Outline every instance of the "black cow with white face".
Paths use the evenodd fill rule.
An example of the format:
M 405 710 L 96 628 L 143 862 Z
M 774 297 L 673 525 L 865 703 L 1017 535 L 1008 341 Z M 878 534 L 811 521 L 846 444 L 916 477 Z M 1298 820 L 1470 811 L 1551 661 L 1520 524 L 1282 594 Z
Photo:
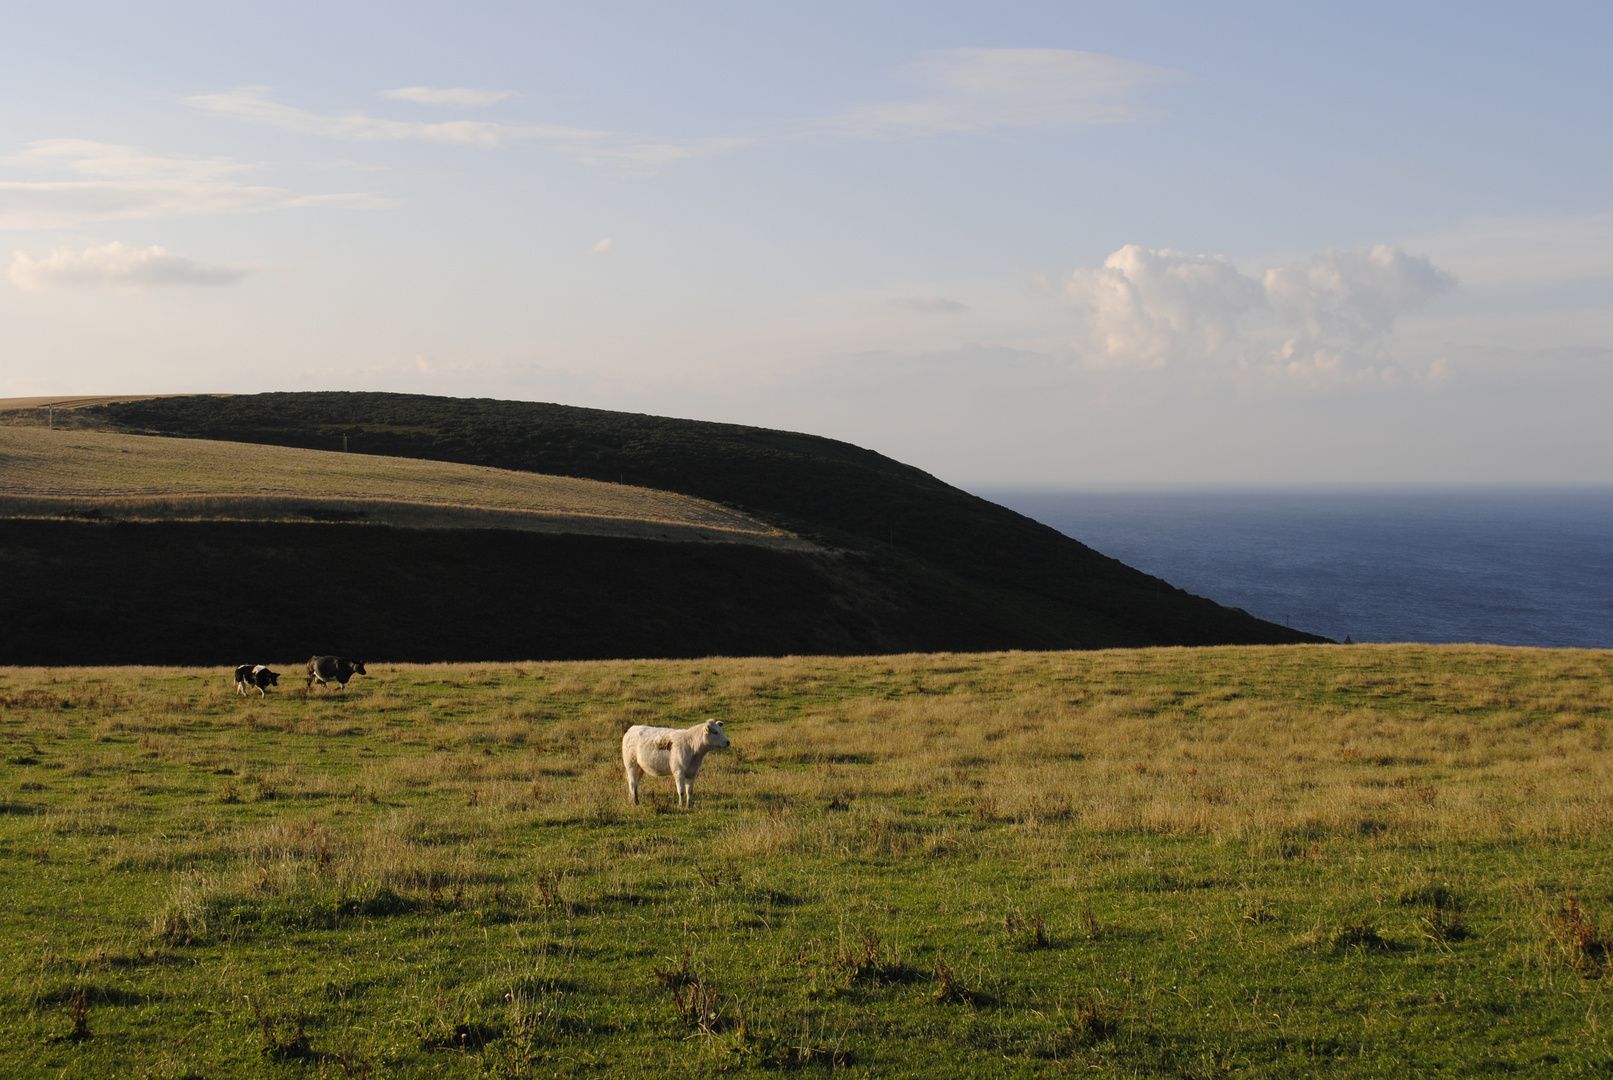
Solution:
M 335 656 L 314 656 L 307 662 L 307 680 L 304 688 L 310 688 L 316 680 L 323 686 L 335 681 L 342 690 L 353 675 L 367 675 L 363 661 Z
M 269 669 L 266 665 L 242 664 L 235 669 L 237 695 L 246 696 L 250 687 L 258 689 L 261 697 L 266 697 L 267 688 L 278 684 L 279 674 Z

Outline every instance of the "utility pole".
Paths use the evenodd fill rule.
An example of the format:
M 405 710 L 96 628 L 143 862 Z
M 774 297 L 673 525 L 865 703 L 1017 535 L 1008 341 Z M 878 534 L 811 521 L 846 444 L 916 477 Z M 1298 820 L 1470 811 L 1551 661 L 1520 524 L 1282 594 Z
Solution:
M 348 435 L 344 433 L 342 437 L 343 439 L 343 453 L 348 452 Z
M 48 416 L 48 429 L 53 430 L 54 424 L 54 404 L 52 401 L 48 406 L 49 411 Z

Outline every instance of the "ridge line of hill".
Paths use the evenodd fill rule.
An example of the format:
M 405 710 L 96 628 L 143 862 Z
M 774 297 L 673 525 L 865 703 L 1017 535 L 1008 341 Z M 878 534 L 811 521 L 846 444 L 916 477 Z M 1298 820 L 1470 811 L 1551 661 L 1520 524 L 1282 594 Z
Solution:
M 996 647 L 1054 648 L 1104 645 L 1325 642 L 1321 637 L 1283 627 L 1187 593 L 1093 550 L 1053 529 L 945 483 L 926 472 L 850 443 L 796 432 L 542 403 L 370 392 L 319 392 L 159 398 L 102 405 L 83 410 L 116 430 L 325 449 L 341 448 L 344 436 L 353 450 L 627 483 L 690 495 L 727 506 L 825 546 L 860 553 L 873 576 L 901 595 L 932 586 L 965 603 L 952 621 L 969 619 L 968 608 L 991 610 Z M 911 634 L 913 648 L 950 648 L 963 634 L 939 629 Z

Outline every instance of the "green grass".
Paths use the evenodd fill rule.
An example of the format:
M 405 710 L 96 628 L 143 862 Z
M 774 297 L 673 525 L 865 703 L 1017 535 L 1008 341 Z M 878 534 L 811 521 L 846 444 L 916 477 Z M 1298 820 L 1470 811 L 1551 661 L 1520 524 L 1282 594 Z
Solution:
M 689 540 L 708 539 L 779 544 L 793 538 L 747 516 L 690 496 L 598 481 L 443 462 L 194 439 L 180 439 L 18 425 L 0 427 L 0 515 L 142 520 L 356 521 L 416 528 L 500 528 Z
M 225 671 L 137 669 L 0 669 L 0 866 L 7 903 L 0 910 L 0 1074 L 11 1076 L 672 1076 L 743 1072 L 875 1076 L 1216 1076 L 1605 1075 L 1613 1066 L 1606 993 L 1613 962 L 1613 796 L 1609 795 L 1613 654 L 1483 648 L 1287 647 L 863 658 L 375 667 L 340 696 L 286 684 L 266 701 L 238 699 Z M 675 811 L 669 779 L 637 810 L 625 804 L 616 739 L 629 722 L 691 723 L 710 714 L 725 720 L 734 747 L 707 760 L 690 814 Z

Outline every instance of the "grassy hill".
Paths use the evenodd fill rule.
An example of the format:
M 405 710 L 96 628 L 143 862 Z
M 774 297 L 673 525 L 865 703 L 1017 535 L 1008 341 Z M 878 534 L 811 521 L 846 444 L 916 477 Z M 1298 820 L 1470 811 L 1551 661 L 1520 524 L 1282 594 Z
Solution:
M 797 548 L 806 544 L 747 516 L 689 496 L 597 481 L 435 461 L 246 444 L 9 425 L 0 429 L 0 517 L 105 518 L 131 521 L 361 521 L 410 528 L 501 528 L 543 532 L 738 542 Z
M 818 582 L 822 600 L 810 610 L 776 612 L 772 623 L 811 622 L 817 641 L 839 640 L 847 650 L 884 652 L 923 649 L 1053 648 L 1164 644 L 1276 643 L 1323 640 L 1196 597 L 1102 555 L 1047 527 L 867 449 L 813 435 L 547 404 L 373 393 L 308 393 L 168 398 L 116 403 L 86 410 L 91 422 L 122 431 L 333 450 L 346 438 L 355 452 L 497 467 L 633 485 L 706 499 L 812 541 L 837 554 L 832 558 L 798 557 Z M 776 630 L 757 636 L 755 652 L 770 652 L 785 644 Z M 697 650 L 698 642 L 685 639 L 676 647 Z
M 265 700 L 237 698 L 228 669 L 0 669 L 0 1076 L 643 1077 L 745 1075 L 920 1077 L 1213 1077 L 1604 1076 L 1613 1065 L 1607 985 L 1613 971 L 1613 653 L 1469 647 L 1306 647 L 448 666 L 376 665 L 342 694 L 284 686 Z M 647 781 L 643 806 L 627 806 L 617 745 L 625 723 L 690 724 L 707 715 L 724 719 L 733 747 L 706 760 L 689 814 L 674 810 L 670 780 Z

